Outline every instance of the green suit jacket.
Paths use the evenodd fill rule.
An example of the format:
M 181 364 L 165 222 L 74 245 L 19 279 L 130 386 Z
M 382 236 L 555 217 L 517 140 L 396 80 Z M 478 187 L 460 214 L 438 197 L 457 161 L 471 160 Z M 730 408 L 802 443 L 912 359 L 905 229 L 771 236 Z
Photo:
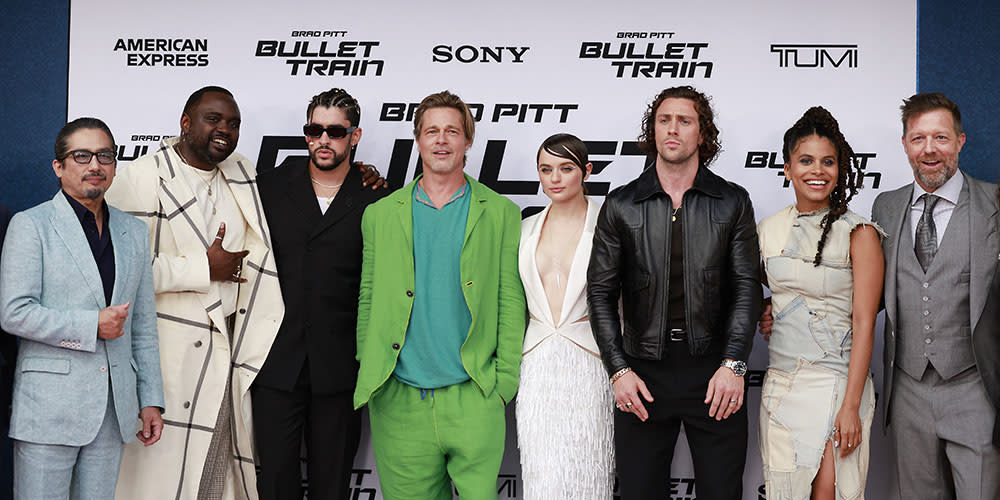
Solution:
M 476 385 L 488 396 L 495 390 L 507 403 L 514 397 L 517 388 L 526 315 L 525 299 L 518 272 L 518 251 L 521 218 L 518 206 L 466 175 L 472 193 L 460 262 L 463 293 L 472 318 L 471 326 L 460 353 L 464 367 Z M 368 207 L 363 215 L 362 228 L 364 246 L 357 329 L 357 355 L 360 366 L 354 401 L 355 408 L 361 408 L 392 374 L 403 345 L 413 302 L 414 278 L 412 207 L 413 190 L 419 178 L 403 188 Z

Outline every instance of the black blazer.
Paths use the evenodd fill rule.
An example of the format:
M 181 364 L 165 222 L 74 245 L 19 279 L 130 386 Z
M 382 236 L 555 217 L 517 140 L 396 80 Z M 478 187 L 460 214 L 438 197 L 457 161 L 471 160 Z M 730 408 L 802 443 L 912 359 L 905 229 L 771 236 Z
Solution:
M 284 318 L 265 362 L 253 384 L 289 391 L 295 387 L 301 373 L 315 394 L 332 394 L 354 390 L 358 368 L 356 360 L 356 326 L 362 259 L 361 218 L 367 206 L 388 194 L 388 189 L 372 190 L 361 185 L 361 174 L 352 165 L 339 192 L 325 214 L 321 212 L 310 180 L 307 157 L 289 157 L 278 167 L 257 176 L 257 183 L 270 232 L 285 309 Z M 303 374 L 302 367 L 308 362 L 309 370 Z

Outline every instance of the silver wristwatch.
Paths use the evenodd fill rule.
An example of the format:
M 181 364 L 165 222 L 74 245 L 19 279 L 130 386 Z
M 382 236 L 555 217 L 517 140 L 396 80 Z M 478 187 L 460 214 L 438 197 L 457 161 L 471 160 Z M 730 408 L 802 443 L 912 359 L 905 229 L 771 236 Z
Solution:
M 732 370 L 736 376 L 740 376 L 741 377 L 745 375 L 747 371 L 747 364 L 743 361 L 726 359 L 719 365 L 725 367 L 726 367 Z

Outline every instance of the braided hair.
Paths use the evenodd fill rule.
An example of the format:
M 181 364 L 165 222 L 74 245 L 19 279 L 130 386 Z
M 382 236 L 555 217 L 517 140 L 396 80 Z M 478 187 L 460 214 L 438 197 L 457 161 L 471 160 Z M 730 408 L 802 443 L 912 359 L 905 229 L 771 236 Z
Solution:
M 792 153 L 802 139 L 814 135 L 828 139 L 833 145 L 837 153 L 838 172 L 836 185 L 830 195 L 830 209 L 820 224 L 822 231 L 814 261 L 815 267 L 820 265 L 823 250 L 832 224 L 847 211 L 849 202 L 862 186 L 862 175 L 854 159 L 854 151 L 844 137 L 835 118 L 824 107 L 816 106 L 807 110 L 803 116 L 790 128 L 785 132 L 783 142 L 783 157 L 785 164 L 790 164 Z
M 325 108 L 340 108 L 344 113 L 346 118 L 351 126 L 358 126 L 360 122 L 361 111 L 360 106 L 356 99 L 345 90 L 340 88 L 334 88 L 313 96 L 307 108 L 306 113 L 307 122 L 311 120 L 314 109 L 321 106 Z

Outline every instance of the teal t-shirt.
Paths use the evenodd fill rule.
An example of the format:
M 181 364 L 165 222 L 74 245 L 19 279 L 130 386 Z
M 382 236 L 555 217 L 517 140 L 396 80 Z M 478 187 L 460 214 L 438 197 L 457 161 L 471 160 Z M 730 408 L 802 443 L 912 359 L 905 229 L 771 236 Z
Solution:
M 465 234 L 471 197 L 469 185 L 467 181 L 441 209 L 437 209 L 418 183 L 413 189 L 413 241 L 415 286 L 413 304 L 404 342 L 394 372 L 396 378 L 407 385 L 427 389 L 445 387 L 466 381 L 470 378 L 462 363 L 460 351 L 471 326 L 471 315 L 462 289 L 460 260 Z

